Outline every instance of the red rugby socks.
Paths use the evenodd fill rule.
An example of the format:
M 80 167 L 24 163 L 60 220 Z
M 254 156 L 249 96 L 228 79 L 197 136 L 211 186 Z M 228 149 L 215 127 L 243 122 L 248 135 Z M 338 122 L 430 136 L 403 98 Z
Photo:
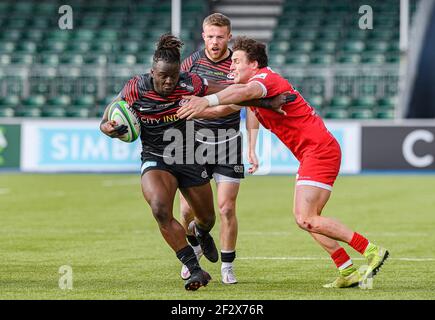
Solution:
M 363 255 L 366 249 L 369 244 L 369 242 L 366 238 L 359 234 L 355 232 L 353 236 L 351 241 L 349 243 L 350 246 L 357 251 Z
M 339 249 L 332 253 L 331 257 L 339 270 L 341 271 L 353 265 L 351 258 L 349 256 L 344 249 L 340 247 Z

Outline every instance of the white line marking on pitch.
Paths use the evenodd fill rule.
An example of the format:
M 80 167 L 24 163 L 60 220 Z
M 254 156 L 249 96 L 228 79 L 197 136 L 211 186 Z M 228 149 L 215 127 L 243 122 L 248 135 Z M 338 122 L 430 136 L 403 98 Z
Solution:
M 429 233 L 415 232 L 372 232 L 370 233 L 366 233 L 367 236 L 374 237 L 424 237 L 429 236 Z M 295 234 L 290 231 L 286 232 L 283 231 L 281 233 L 280 231 L 274 232 L 250 231 L 243 231 L 239 233 L 242 235 L 253 236 L 290 236 Z
M 292 235 L 292 232 L 278 232 L 280 231 L 275 232 L 271 232 L 253 231 L 244 231 L 239 233 L 244 235 L 263 236 L 287 236 Z
M 302 261 L 321 260 L 330 260 L 330 258 L 324 257 L 240 257 L 237 259 L 246 260 L 281 260 L 298 261 Z M 435 258 L 408 258 L 404 257 L 406 258 L 388 258 L 391 260 L 403 261 L 418 262 L 424 262 L 435 261 Z M 366 260 L 363 258 L 354 258 L 351 260 Z
M 10 193 L 10 189 L 6 188 L 0 188 L 0 195 L 10 194 L 8 193 Z

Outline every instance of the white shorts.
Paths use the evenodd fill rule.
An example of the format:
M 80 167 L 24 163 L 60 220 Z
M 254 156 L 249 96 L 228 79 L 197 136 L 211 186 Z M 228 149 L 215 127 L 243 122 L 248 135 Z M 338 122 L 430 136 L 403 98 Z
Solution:
M 240 178 L 236 178 L 230 177 L 217 173 L 213 173 L 213 177 L 217 184 L 222 182 L 231 183 L 240 184 Z

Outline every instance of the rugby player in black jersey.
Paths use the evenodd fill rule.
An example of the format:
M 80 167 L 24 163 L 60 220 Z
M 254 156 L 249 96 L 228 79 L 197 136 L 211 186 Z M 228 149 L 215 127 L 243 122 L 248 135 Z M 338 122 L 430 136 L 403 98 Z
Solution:
M 233 265 L 236 255 L 236 245 L 238 229 L 236 214 L 236 201 L 239 190 L 240 180 L 244 178 L 244 170 L 242 148 L 243 141 L 240 132 L 240 108 L 234 106 L 222 106 L 226 111 L 217 119 L 215 113 L 217 109 L 206 109 L 202 119 L 195 119 L 195 129 L 199 131 L 204 128 L 209 129 L 212 136 L 201 136 L 200 131 L 197 135 L 198 143 L 213 144 L 216 150 L 214 159 L 205 164 L 208 173 L 216 182 L 217 199 L 220 216 L 220 233 L 221 269 L 222 283 L 227 284 L 237 284 Z M 198 74 L 204 78 L 226 84 L 232 84 L 233 75 L 230 71 L 232 51 L 227 47 L 231 37 L 231 20 L 221 13 L 213 13 L 204 19 L 202 36 L 204 41 L 204 48 L 195 52 L 183 61 L 181 70 Z M 255 152 L 255 148 L 251 148 L 251 129 L 258 129 L 258 122 L 250 120 L 255 116 L 248 114 L 246 123 L 248 134 L 248 159 L 251 165 L 248 172 L 253 173 L 258 169 L 258 162 Z M 194 216 L 193 210 L 180 192 L 181 222 L 187 230 Z M 199 244 L 194 236 L 188 234 L 187 237 L 199 260 L 203 254 Z M 181 277 L 187 280 L 190 276 L 189 270 L 184 264 L 181 270 Z M 247 107 L 246 112 L 252 113 Z
M 185 161 L 189 155 L 189 142 L 186 136 L 187 121 L 177 118 L 176 113 L 183 101 L 182 95 L 197 95 L 201 96 L 222 90 L 225 86 L 201 77 L 192 73 L 180 72 L 180 49 L 183 43 L 177 38 L 169 34 L 161 36 L 154 54 L 151 73 L 136 76 L 128 81 L 119 95 L 107 106 L 100 125 L 100 130 L 110 137 L 115 138 L 125 134 L 125 126 L 120 126 L 114 121 L 108 121 L 108 108 L 115 101 L 124 100 L 132 107 L 141 119 L 142 164 L 141 169 L 141 183 L 143 195 L 150 207 L 164 239 L 175 252 L 178 258 L 189 270 L 191 276 L 185 283 L 186 290 L 195 290 L 207 284 L 212 277 L 202 269 L 192 248 L 186 241 L 186 232 L 182 225 L 173 217 L 173 203 L 177 187 L 196 214 L 190 232 L 194 234 L 206 257 L 213 262 L 218 261 L 218 253 L 212 237 L 209 233 L 215 222 L 212 191 L 209 182 L 209 177 L 204 167 L 196 162 Z M 248 101 L 250 105 L 257 105 L 271 108 L 280 112 L 279 106 L 284 104 L 288 97 L 283 95 L 267 100 Z M 167 140 L 164 135 L 171 131 L 183 134 L 183 142 L 177 145 Z M 178 155 L 180 151 L 183 155 L 181 163 L 172 163 L 173 152 Z

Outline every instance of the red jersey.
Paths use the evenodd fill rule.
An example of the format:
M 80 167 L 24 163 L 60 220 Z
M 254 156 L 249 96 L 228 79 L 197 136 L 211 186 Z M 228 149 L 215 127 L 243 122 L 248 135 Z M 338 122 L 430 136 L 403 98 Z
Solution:
M 324 152 L 331 140 L 336 140 L 325 126 L 322 119 L 317 115 L 315 111 L 293 86 L 284 78 L 270 69 L 269 67 L 259 69 L 253 77 L 249 79 L 249 82 L 256 82 L 260 84 L 263 90 L 263 94 L 262 98 L 272 97 L 287 91 L 297 95 L 297 98 L 292 102 L 286 104 L 281 108 L 288 114 L 282 115 L 267 109 L 251 107 L 259 121 L 263 126 L 272 132 L 289 148 L 296 158 L 300 161 L 308 155 L 314 155 L 320 152 Z

